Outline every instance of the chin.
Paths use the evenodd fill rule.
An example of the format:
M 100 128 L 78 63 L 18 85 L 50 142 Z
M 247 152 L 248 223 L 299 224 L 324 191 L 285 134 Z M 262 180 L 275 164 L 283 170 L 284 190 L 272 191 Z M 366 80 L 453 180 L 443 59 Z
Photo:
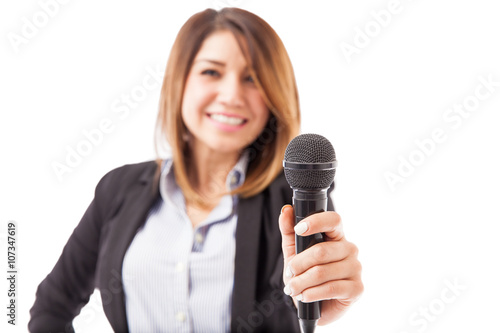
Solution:
M 243 149 L 244 148 L 234 147 L 228 147 L 219 146 L 215 147 L 212 147 L 213 150 L 218 153 L 225 154 L 239 154 Z

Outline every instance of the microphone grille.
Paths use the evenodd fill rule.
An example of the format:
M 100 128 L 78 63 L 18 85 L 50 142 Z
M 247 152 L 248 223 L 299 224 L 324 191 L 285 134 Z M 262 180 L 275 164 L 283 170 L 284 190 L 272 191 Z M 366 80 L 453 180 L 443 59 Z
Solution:
M 307 164 L 312 163 L 324 163 L 337 161 L 334 149 L 329 140 L 322 136 L 317 134 L 302 134 L 291 140 L 286 149 L 284 157 L 284 161 Z M 313 189 L 318 189 L 329 188 L 333 181 L 335 173 L 335 169 L 325 170 L 310 170 L 285 168 L 285 177 L 292 188 Z

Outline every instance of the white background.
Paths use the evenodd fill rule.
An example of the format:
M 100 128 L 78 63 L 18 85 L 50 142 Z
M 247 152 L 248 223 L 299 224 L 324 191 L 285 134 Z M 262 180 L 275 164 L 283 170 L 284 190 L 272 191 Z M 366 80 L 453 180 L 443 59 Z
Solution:
M 2 1 L 0 9 L 1 34 L 0 91 L 1 195 L 0 199 L 1 243 L 0 260 L 6 276 L 6 225 L 10 219 L 18 223 L 18 315 L 16 328 L 6 324 L 7 286 L 5 277 L 0 285 L 1 332 L 25 332 L 37 285 L 52 269 L 66 241 L 91 200 L 98 180 L 108 171 L 124 164 L 154 159 L 153 133 L 160 88 L 159 84 L 125 116 L 113 112 L 113 104 L 142 84 L 149 68 L 163 70 L 175 35 L 183 23 L 195 12 L 222 4 L 236 5 L 260 15 L 273 26 L 284 41 L 294 65 L 300 94 L 303 119 L 302 131 L 322 134 L 332 141 L 339 161 L 334 202 L 344 221 L 347 237 L 359 246 L 366 293 L 343 318 L 317 332 L 500 332 L 498 243 L 500 167 L 499 150 L 500 86 L 496 86 L 460 124 L 443 119 L 449 107 L 472 100 L 482 76 L 500 83 L 500 24 L 498 6 L 491 0 L 458 1 L 400 0 L 398 10 L 381 28 L 371 13 L 387 9 L 391 1 L 251 1 L 247 0 L 163 1 L 67 1 L 44 23 L 40 1 Z M 55 162 L 65 163 L 68 147 L 75 149 L 85 138 L 83 131 L 95 130 L 103 119 L 110 119 L 114 126 L 80 163 L 59 180 L 51 165 Z M 79 332 L 110 331 L 97 300 L 93 298 L 76 323 Z M 17 48 L 8 38 L 14 34 L 21 36 L 26 20 L 33 23 L 35 15 L 41 28 Z M 447 139 L 428 147 L 426 156 L 415 143 L 431 139 L 434 129 L 441 129 Z M 405 174 L 392 190 L 385 176 L 387 172 L 398 174 L 398 166 Z M 357 46 L 359 51 L 347 58 L 341 49 L 342 42 Z M 412 173 L 400 166 L 401 158 L 418 162 Z M 372 29 L 364 46 L 359 30 Z M 461 286 L 456 290 L 449 289 L 450 283 Z M 429 311 L 427 318 L 418 311 Z

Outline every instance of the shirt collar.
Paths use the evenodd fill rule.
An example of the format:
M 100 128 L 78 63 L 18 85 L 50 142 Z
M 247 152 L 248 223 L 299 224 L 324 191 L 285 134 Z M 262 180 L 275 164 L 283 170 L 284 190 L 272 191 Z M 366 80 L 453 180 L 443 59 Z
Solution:
M 249 153 L 246 149 L 240 157 L 238 161 L 228 174 L 226 181 L 226 188 L 231 191 L 236 189 L 244 183 L 249 159 Z

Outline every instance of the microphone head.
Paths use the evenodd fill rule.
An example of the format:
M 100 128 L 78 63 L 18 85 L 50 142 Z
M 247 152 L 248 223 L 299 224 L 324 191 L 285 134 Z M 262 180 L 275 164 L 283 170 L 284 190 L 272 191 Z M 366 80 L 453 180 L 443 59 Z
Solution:
M 303 189 L 324 189 L 330 187 L 334 179 L 336 163 L 336 156 L 332 145 L 329 140 L 322 136 L 317 134 L 302 134 L 291 140 L 286 149 L 283 162 L 285 177 L 292 188 Z

